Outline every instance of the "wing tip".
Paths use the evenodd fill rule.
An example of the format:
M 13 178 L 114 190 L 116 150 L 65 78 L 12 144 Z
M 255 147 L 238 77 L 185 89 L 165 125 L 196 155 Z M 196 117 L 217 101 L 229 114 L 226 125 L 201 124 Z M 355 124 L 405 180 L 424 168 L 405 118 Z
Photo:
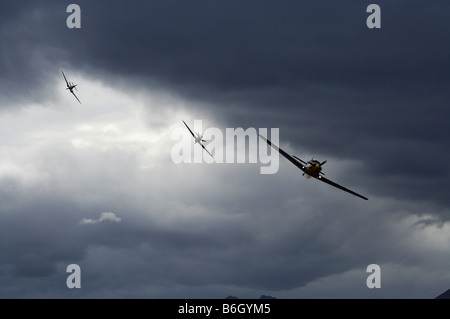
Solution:
M 368 200 L 368 198 L 362 195 L 358 194 L 355 196 L 362 198 L 360 199 Z

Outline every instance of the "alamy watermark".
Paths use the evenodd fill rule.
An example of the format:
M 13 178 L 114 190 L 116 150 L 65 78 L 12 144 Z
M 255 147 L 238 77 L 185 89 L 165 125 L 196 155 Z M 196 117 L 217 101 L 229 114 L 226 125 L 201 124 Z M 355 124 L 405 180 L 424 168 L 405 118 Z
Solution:
M 184 127 L 176 128 L 172 133 L 171 139 L 179 141 L 172 147 L 171 154 L 172 161 L 177 164 L 186 163 L 261 163 L 260 174 L 274 174 L 278 171 L 279 165 L 279 153 L 270 147 L 266 142 L 259 138 L 260 135 L 270 139 L 274 144 L 279 145 L 279 128 L 270 128 L 270 135 L 268 128 L 248 128 L 244 130 L 243 128 L 226 128 L 225 132 L 218 128 L 210 127 L 202 131 L 202 120 L 194 120 L 193 132 L 203 132 L 203 136 L 196 133 L 199 138 L 198 143 L 193 139 L 191 134 Z
M 381 288 L 381 269 L 379 265 L 377 264 L 371 264 L 367 266 L 366 272 L 371 273 L 368 277 L 366 281 L 366 283 L 367 287 L 371 289 L 376 288 Z
M 367 7 L 366 12 L 368 13 L 372 13 L 367 17 L 366 22 L 366 24 L 368 28 L 372 29 L 376 28 L 377 29 L 381 28 L 381 9 L 379 5 L 375 4 L 371 4 Z
M 66 284 L 69 289 L 77 288 L 81 288 L 81 269 L 79 265 L 75 264 L 71 264 L 67 266 L 66 272 L 71 273 L 66 280 Z
M 71 4 L 67 7 L 66 12 L 68 13 L 72 13 L 67 17 L 66 22 L 66 24 L 69 29 L 74 29 L 74 28 L 78 29 L 81 28 L 81 9 L 79 5 L 75 4 Z

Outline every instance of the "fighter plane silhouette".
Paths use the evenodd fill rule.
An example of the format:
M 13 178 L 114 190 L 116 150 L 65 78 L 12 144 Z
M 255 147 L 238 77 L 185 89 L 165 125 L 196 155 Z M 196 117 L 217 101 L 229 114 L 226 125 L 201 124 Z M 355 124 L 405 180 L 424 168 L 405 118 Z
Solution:
M 197 134 L 197 137 L 184 121 L 183 122 L 194 138 L 195 139 L 195 143 L 199 143 L 206 152 L 213 158 L 214 158 L 213 156 L 206 148 L 203 144 L 203 143 L 207 141 L 203 139 L 203 133 L 201 136 L 199 133 L 195 133 Z
M 337 188 L 356 196 L 365 200 L 368 200 L 368 198 L 353 191 L 322 176 L 325 175 L 322 171 L 322 166 L 327 162 L 326 160 L 322 162 L 313 159 L 307 162 L 304 161 L 294 155 L 293 157 L 287 153 L 269 140 L 264 137 L 260 135 L 259 136 L 288 160 L 296 166 L 303 171 L 303 176 L 305 173 L 307 177 L 313 177 L 320 181 L 321 181 Z
M 77 87 L 77 84 L 73 84 L 73 83 L 68 81 L 63 71 L 62 72 L 63 76 L 65 80 L 67 86 L 66 90 L 68 90 L 73 94 L 80 104 L 81 104 L 81 102 L 78 98 L 73 91 L 73 89 L 76 89 L 77 91 L 76 85 Z

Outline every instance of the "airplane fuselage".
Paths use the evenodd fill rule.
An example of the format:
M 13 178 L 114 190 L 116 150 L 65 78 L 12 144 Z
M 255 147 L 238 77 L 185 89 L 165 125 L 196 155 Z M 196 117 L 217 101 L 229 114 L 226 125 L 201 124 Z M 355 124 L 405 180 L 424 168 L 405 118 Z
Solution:
M 305 166 L 305 173 L 309 175 L 314 177 L 318 177 L 322 169 L 323 168 L 319 165 L 314 163 L 312 164 L 307 165 L 309 166 Z
M 197 137 L 194 137 L 195 141 L 195 143 L 203 144 L 202 143 L 202 142 L 206 142 L 207 141 L 203 140 L 203 136 L 197 133 Z

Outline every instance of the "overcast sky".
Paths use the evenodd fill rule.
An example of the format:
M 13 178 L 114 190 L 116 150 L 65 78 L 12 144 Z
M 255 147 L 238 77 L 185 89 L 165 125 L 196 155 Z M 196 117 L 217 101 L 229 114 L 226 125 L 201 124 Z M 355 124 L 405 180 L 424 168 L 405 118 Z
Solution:
M 361 1 L 201 1 L 193 0 L 153 1 L 0 1 L 0 298 L 224 298 L 230 295 L 258 299 L 262 294 L 282 298 L 433 298 L 450 288 L 449 108 L 450 104 L 450 5 L 447 0 Z M 369 198 L 368 202 L 313 179 L 304 178 L 298 168 L 280 156 L 277 174 L 260 174 L 261 163 L 175 163 L 171 155 L 176 144 L 199 149 L 182 121 L 198 132 L 193 122 L 202 120 L 202 130 L 234 128 L 278 128 L 280 148 L 305 160 L 328 160 L 323 169 L 327 177 Z M 381 9 L 381 29 L 369 29 L 366 24 L 368 4 L 377 3 Z M 81 7 L 81 29 L 68 29 L 66 8 L 73 2 Z M 381 288 L 368 289 L 366 267 L 377 263 L 381 269 Z M 81 289 L 68 289 L 66 283 L 70 263 L 81 267 Z M 62 69 L 70 81 L 76 83 L 81 104 L 66 90 Z M 266 146 L 254 140 L 252 146 Z

